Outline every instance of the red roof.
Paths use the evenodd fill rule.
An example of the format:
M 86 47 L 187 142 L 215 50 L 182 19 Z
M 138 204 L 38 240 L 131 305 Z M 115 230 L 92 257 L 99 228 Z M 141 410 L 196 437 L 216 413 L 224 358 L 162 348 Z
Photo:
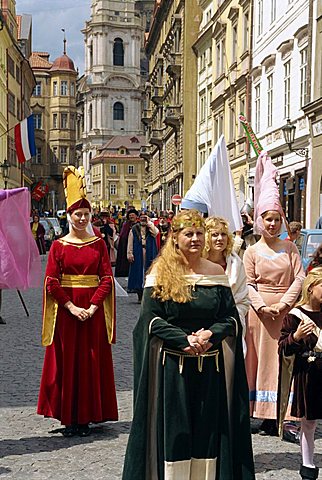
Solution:
M 52 64 L 49 60 L 49 54 L 46 52 L 32 52 L 32 53 L 29 59 L 30 64 L 33 69 L 50 69 L 52 65 Z
M 55 59 L 51 68 L 51 71 L 67 71 L 76 72 L 73 61 L 65 54 L 64 54 L 56 59 Z

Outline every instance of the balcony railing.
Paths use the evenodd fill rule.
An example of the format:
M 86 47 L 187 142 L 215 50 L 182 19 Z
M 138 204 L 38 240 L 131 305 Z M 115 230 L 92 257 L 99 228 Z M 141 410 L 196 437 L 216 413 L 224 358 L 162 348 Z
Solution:
M 141 121 L 146 125 L 148 125 L 151 121 L 151 111 L 150 109 L 147 109 L 143 110 L 143 115 L 142 113 Z
M 180 125 L 181 117 L 181 106 L 177 105 L 172 105 L 174 106 L 167 106 L 165 110 L 165 116 L 164 123 L 168 126 L 172 126 L 170 127 L 176 128 Z
M 162 103 L 163 99 L 163 87 L 161 86 L 155 86 L 153 90 L 153 94 L 151 98 L 152 102 L 158 105 Z
M 179 53 L 173 53 L 168 59 L 168 64 L 166 70 L 167 73 L 172 77 L 179 77 L 181 74 L 181 54 Z
M 141 157 L 146 160 L 149 160 L 151 157 L 151 149 L 150 145 L 146 145 L 148 146 L 141 146 L 140 151 L 140 157 Z
M 153 129 L 151 132 L 151 136 L 149 140 L 152 145 L 157 145 L 155 146 L 159 147 L 162 145 L 163 141 L 163 130 L 161 129 Z

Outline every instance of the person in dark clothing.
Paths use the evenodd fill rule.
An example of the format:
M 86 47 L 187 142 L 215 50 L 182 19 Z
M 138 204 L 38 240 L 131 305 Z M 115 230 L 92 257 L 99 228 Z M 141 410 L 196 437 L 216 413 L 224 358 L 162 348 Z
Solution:
M 119 237 L 118 242 L 118 252 L 116 262 L 115 277 L 127 277 L 129 273 L 129 267 L 130 265 L 127 258 L 127 246 L 129 233 L 132 227 L 137 221 L 138 215 L 138 211 L 133 208 L 127 211 L 126 217 L 126 221 L 122 226 Z
M 145 274 L 151 265 L 158 252 L 157 249 L 156 238 L 159 232 L 157 227 L 149 220 L 146 214 L 141 213 L 138 222 L 134 225 L 129 233 L 127 248 L 127 258 L 130 264 L 130 267 L 128 281 L 128 293 L 137 293 L 139 302 L 141 302 L 143 291 L 145 278 Z
M 40 255 L 46 255 L 45 236 L 45 228 L 41 224 L 39 221 L 39 216 L 35 214 L 33 217 L 33 220 L 30 225 L 31 227 L 32 233 L 35 239 L 39 252 Z
M 115 247 L 114 243 L 117 238 L 116 229 L 114 220 L 111 216 L 109 210 L 103 209 L 100 214 L 100 217 L 102 224 L 100 227 L 100 230 L 102 234 L 107 247 L 112 267 L 116 262 Z
M 322 314 L 321 310 L 322 298 L 322 267 L 310 271 L 303 284 L 302 295 L 300 300 L 284 319 L 279 342 L 280 365 L 279 394 L 279 421 L 280 429 L 287 409 L 283 406 L 288 405 L 288 399 L 292 377 L 294 381 L 294 391 L 291 411 L 291 415 L 301 419 L 300 441 L 302 457 L 302 464 L 300 470 L 302 480 L 317 480 L 319 471 L 314 462 L 314 436 L 318 420 L 322 418 Z

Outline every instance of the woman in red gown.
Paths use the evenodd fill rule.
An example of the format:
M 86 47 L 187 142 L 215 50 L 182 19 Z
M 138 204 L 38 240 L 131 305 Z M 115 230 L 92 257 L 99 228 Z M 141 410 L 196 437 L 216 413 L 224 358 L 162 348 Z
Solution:
M 90 217 L 90 206 L 88 201 L 83 198 L 68 207 L 71 228 L 69 234 L 53 243 L 49 255 L 45 280 L 42 344 L 46 346 L 46 350 L 38 403 L 38 414 L 57 419 L 66 427 L 63 431 L 64 436 L 78 435 L 83 436 L 90 434 L 89 423 L 118 419 L 117 406 L 111 349 L 111 345 L 115 340 L 115 303 L 113 274 L 104 240 L 89 233 Z

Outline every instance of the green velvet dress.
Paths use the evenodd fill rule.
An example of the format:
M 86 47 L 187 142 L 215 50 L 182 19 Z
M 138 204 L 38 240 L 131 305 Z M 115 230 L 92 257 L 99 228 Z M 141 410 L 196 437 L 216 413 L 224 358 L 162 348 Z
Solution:
M 126 454 L 122 480 L 255 480 L 250 433 L 248 391 L 242 349 L 242 329 L 226 275 L 216 276 L 190 275 L 187 279 L 192 285 L 193 301 L 183 304 L 172 301 L 162 302 L 151 297 L 154 278 L 149 275 L 144 293 L 140 317 L 134 331 L 134 416 Z M 213 331 L 211 339 L 213 347 L 201 357 L 187 355 L 182 349 L 188 346 L 187 335 L 202 328 Z

